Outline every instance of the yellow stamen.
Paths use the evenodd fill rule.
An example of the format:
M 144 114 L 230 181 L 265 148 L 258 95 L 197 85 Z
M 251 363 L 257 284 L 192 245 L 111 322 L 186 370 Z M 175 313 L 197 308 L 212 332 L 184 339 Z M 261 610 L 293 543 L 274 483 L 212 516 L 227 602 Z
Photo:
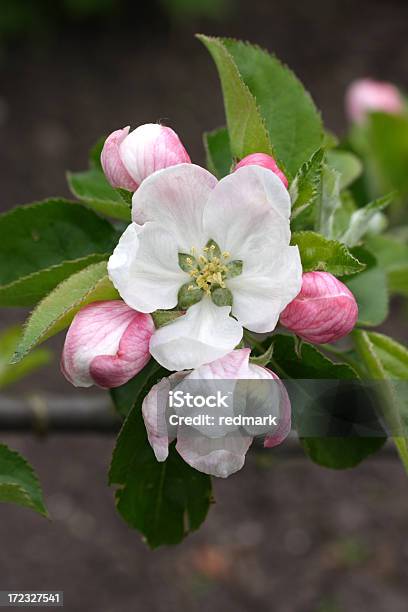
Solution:
M 194 279 L 195 284 L 189 285 L 188 289 L 192 290 L 197 287 L 210 296 L 212 290 L 216 287 L 226 288 L 225 277 L 228 273 L 228 268 L 224 262 L 230 257 L 230 253 L 227 251 L 222 252 L 220 256 L 215 254 L 220 252 L 216 244 L 210 244 L 202 249 L 202 254 L 198 256 L 196 247 L 191 247 L 191 253 L 194 257 L 194 261 L 195 267 L 193 267 L 193 261 L 190 257 L 186 259 L 188 265 L 192 268 L 189 272 L 190 276 Z

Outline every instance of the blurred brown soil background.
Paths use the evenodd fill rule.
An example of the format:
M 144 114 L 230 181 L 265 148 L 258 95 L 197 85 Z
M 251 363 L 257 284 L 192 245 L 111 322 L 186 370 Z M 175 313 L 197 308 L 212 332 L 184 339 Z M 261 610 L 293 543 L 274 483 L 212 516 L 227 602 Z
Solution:
M 1 439 L 27 456 L 40 475 L 53 521 L 49 522 L 21 508 L 0 505 L 0 589 L 65 590 L 65 610 L 95 612 L 198 610 L 246 611 L 260 608 L 277 612 L 405 612 L 408 608 L 408 482 L 398 462 L 376 457 L 355 470 L 339 473 L 319 468 L 299 458 L 289 460 L 271 452 L 251 455 L 244 470 L 226 481 L 215 482 L 216 502 L 204 527 L 177 548 L 148 552 L 137 533 L 131 532 L 115 514 L 112 492 L 106 487 L 106 474 L 114 441 L 113 436 L 56 435 L 41 439 L 28 435 L 3 434 Z M 69 195 L 64 176 L 66 169 L 81 170 L 87 166 L 87 150 L 101 135 L 123 126 L 161 120 L 179 132 L 194 162 L 204 163 L 201 133 L 224 123 L 220 90 L 213 62 L 193 35 L 197 31 L 251 40 L 273 51 L 296 71 L 321 109 L 327 126 L 341 135 L 347 129 L 342 100 L 346 86 L 353 78 L 368 75 L 393 81 L 408 90 L 408 6 L 407 2 L 363 0 L 321 1 L 231 0 L 230 10 L 221 20 L 197 18 L 179 23 L 154 3 L 123 3 L 123 10 L 105 18 L 59 21 L 53 30 L 36 30 L 0 40 L 0 210 L 53 195 Z M 14 394 L 35 390 L 75 393 L 61 378 L 56 363 L 12 390 Z M 25 317 L 26 311 L 0 311 L 0 328 Z M 393 334 L 402 338 L 407 320 L 397 303 Z M 52 342 L 58 356 L 62 341 Z

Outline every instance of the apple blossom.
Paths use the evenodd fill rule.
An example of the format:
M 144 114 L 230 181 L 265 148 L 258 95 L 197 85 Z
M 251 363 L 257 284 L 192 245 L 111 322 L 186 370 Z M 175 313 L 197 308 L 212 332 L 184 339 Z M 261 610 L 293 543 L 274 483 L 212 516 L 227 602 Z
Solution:
M 129 126 L 113 132 L 106 140 L 101 155 L 101 163 L 106 177 L 112 186 L 116 188 L 122 188 L 134 192 L 145 178 L 157 170 L 181 163 L 189 163 L 190 159 L 184 147 L 176 133 L 171 128 L 158 124 L 144 124 L 129 133 Z
M 251 444 L 255 435 L 265 435 L 264 446 L 269 448 L 280 444 L 290 432 L 291 424 L 291 410 L 289 397 L 283 384 L 275 374 L 266 368 L 249 363 L 250 349 L 238 349 L 215 361 L 190 372 L 179 372 L 163 379 L 152 388 L 144 400 L 142 410 L 149 441 L 158 461 L 165 461 L 168 455 L 168 445 L 177 438 L 176 449 L 186 462 L 199 471 L 219 477 L 226 477 L 242 468 L 245 461 L 245 455 Z M 227 383 L 232 395 L 226 407 L 217 406 L 213 414 L 218 417 L 217 423 L 208 425 L 171 425 L 169 400 L 170 390 L 175 394 L 179 389 L 185 394 L 186 389 L 201 390 L 204 397 L 210 392 L 223 387 Z M 274 415 L 276 419 L 276 427 L 257 428 L 225 424 L 217 425 L 224 415 L 236 415 L 242 410 L 247 414 L 267 414 Z M 187 409 L 187 414 L 205 415 L 202 410 Z M 207 408 L 206 414 L 211 415 Z
M 68 331 L 63 350 L 61 362 L 61 369 L 67 380 L 77 387 L 87 387 L 96 384 L 104 388 L 110 388 L 122 385 L 144 368 L 150 358 L 149 347 L 149 342 L 154 329 L 153 321 L 150 315 L 137 312 L 119 300 L 91 303 L 77 313 Z
M 266 168 L 251 165 L 240 169 L 219 181 L 205 169 L 192 164 L 182 164 L 156 172 L 147 178 L 133 196 L 132 222 L 125 231 L 108 263 L 108 273 L 123 300 L 131 307 L 141 312 L 151 313 L 159 309 L 169 310 L 177 306 L 186 313 L 157 330 L 151 338 L 150 350 L 155 359 L 170 371 L 195 368 L 224 356 L 237 346 L 243 336 L 243 327 L 256 332 L 270 332 L 276 327 L 279 315 L 300 291 L 302 270 L 298 248 L 290 245 L 290 197 L 280 179 Z
M 393 114 L 397 114 L 402 112 L 404 107 L 403 99 L 397 87 L 391 83 L 373 80 L 368 78 L 363 79 L 359 79 L 351 83 L 346 92 L 346 110 L 351 120 L 361 124 L 368 112 L 378 111 Z
M 356 323 L 358 315 L 358 306 L 352 293 L 345 285 L 329 273 L 316 271 L 303 274 L 301 292 L 286 308 L 281 314 L 280 319 L 281 324 L 304 339 L 317 344 L 332 342 L 346 335 L 352 330 Z
M 275 173 L 279 177 L 286 188 L 288 188 L 288 181 L 284 173 L 281 171 L 273 157 L 269 155 L 262 153 L 255 153 L 246 156 L 235 166 L 235 170 L 250 165 L 255 165 L 263 167 L 268 169 Z

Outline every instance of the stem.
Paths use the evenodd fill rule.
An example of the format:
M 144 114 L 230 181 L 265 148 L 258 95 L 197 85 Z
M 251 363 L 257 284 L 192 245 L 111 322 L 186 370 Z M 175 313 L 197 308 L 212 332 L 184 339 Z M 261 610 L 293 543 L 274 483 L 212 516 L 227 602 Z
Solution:
M 381 403 L 384 407 L 382 410 L 383 417 L 391 431 L 391 435 L 405 470 L 408 474 L 408 453 L 407 436 L 399 435 L 392 435 L 393 430 L 399 432 L 403 431 L 403 425 L 398 407 L 399 401 L 394 389 L 390 382 L 386 377 L 386 372 L 381 361 L 376 354 L 373 346 L 367 332 L 359 330 L 355 330 L 352 334 L 356 351 L 364 362 L 368 372 L 374 380 L 382 381 L 381 385 L 376 390 L 377 395 Z
M 265 349 L 260 341 L 254 338 L 251 333 L 246 330 L 244 330 L 244 334 L 243 338 L 246 343 L 250 345 L 251 348 L 256 348 L 262 355 L 265 351 Z

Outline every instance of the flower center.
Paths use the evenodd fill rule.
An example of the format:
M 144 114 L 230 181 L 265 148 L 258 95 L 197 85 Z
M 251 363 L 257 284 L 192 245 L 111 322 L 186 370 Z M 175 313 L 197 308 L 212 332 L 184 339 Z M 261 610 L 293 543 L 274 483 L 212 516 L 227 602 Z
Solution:
M 187 272 L 191 276 L 191 281 L 182 286 L 179 292 L 179 306 L 183 308 L 187 308 L 191 305 L 201 300 L 204 295 L 210 296 L 215 304 L 221 306 L 228 305 L 232 305 L 232 294 L 226 287 L 225 280 L 231 277 L 241 275 L 243 263 L 239 260 L 230 261 L 230 253 L 226 251 L 221 252 L 217 243 L 210 239 L 204 248 L 202 253 L 198 255 L 196 247 L 192 247 L 190 254 L 183 253 L 179 253 L 179 265 L 183 271 Z
M 195 284 L 209 296 L 211 292 L 211 289 L 217 286 L 225 289 L 225 280 L 228 270 L 226 263 L 230 257 L 229 252 L 223 252 L 220 257 L 215 254 L 217 249 L 215 243 L 208 246 L 204 247 L 203 254 L 193 261 L 192 256 L 188 262 L 191 268 L 189 272 L 191 277 L 195 280 Z M 192 249 L 192 255 L 196 254 L 194 246 Z

